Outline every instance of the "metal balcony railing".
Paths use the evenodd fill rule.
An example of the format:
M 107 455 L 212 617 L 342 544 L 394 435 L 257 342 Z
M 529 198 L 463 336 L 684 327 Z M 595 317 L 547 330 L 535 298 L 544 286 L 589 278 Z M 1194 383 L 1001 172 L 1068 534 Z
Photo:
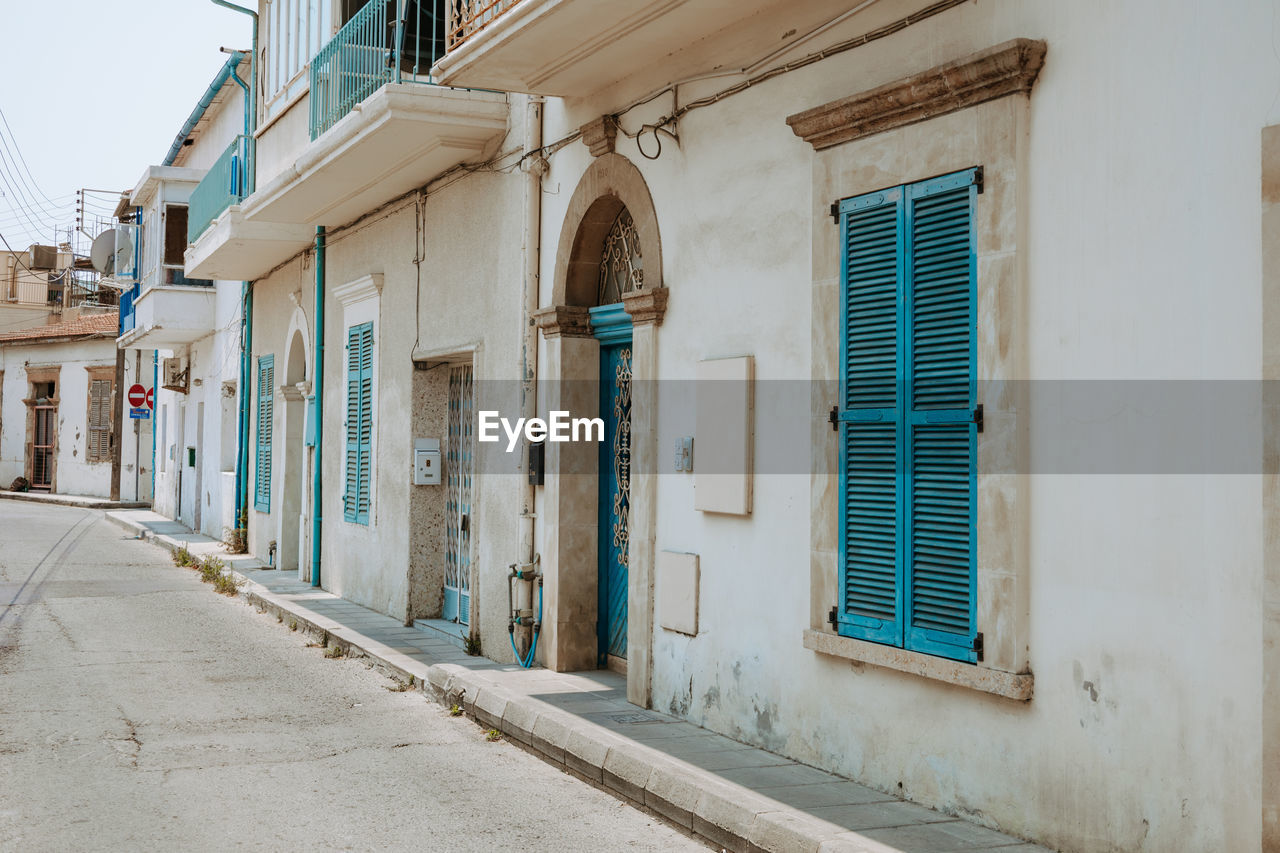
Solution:
M 451 51 L 475 34 L 482 30 L 518 4 L 521 0 L 449 0 L 446 50 Z
M 237 204 L 253 191 L 255 145 L 252 137 L 239 135 L 228 147 L 213 165 L 205 177 L 192 192 L 189 202 L 187 235 L 189 242 L 195 242 L 215 220 L 232 205 Z
M 356 13 L 316 55 L 310 65 L 310 137 L 315 140 L 374 92 L 389 82 L 410 82 L 431 83 L 430 68 L 444 51 L 445 0 L 372 0 Z

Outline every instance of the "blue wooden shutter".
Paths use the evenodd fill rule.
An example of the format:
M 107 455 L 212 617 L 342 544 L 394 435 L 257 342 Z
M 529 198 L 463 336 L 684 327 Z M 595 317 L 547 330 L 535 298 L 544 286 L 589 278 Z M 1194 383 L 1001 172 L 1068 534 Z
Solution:
M 906 561 L 907 621 L 904 645 L 909 649 L 974 661 L 976 553 L 975 540 L 976 445 L 975 314 L 976 257 L 973 212 L 977 189 L 973 169 L 907 186 L 907 339 L 906 496 Z
M 842 362 L 840 533 L 841 564 L 840 603 L 837 609 L 837 630 L 848 636 L 900 645 L 902 615 L 900 542 L 902 486 L 901 449 L 901 354 L 904 205 L 901 187 L 845 201 L 841 208 L 843 257 L 842 294 Z
M 257 432 L 256 451 L 255 509 L 264 512 L 270 512 L 272 452 L 274 361 L 273 354 L 259 357 L 258 366 Z
M 344 499 L 344 517 L 347 521 L 368 524 L 372 426 L 373 338 L 372 322 L 349 327 L 347 347 L 346 472 Z

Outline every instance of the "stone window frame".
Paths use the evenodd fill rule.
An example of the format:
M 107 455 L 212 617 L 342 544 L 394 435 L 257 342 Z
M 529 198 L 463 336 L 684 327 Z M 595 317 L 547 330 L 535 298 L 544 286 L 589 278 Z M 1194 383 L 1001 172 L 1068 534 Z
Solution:
M 1021 701 L 1032 697 L 1029 633 L 1029 506 L 1024 464 L 1028 454 L 1026 382 L 1028 365 L 1025 335 L 1027 163 L 1030 93 L 1045 56 L 1044 42 L 1016 39 L 933 69 L 792 116 L 787 120 L 798 136 L 813 144 L 813 365 L 810 572 L 810 618 L 802 644 L 819 654 L 865 663 Z M 983 184 L 974 215 L 977 250 L 977 373 L 983 393 L 984 431 L 978 435 L 976 630 L 984 636 L 981 661 L 971 664 L 838 635 L 827 619 L 839 589 L 838 446 L 826 418 L 839 382 L 840 229 L 832 223 L 831 202 L 973 167 L 983 167 Z
M 383 420 L 379 416 L 381 349 L 380 299 L 384 281 L 383 273 L 365 275 L 331 289 L 331 294 L 340 305 L 342 314 L 340 323 L 341 343 L 338 349 L 342 354 L 341 369 L 342 411 L 347 412 L 347 358 L 346 347 L 350 328 L 368 322 L 372 324 L 373 340 L 372 367 L 373 377 L 370 406 L 374 421 L 370 436 L 369 505 L 367 523 L 346 520 L 340 507 L 338 514 L 346 531 L 361 529 L 375 532 L 377 521 L 379 431 Z M 340 481 L 345 482 L 346 470 L 344 460 L 339 470 Z M 341 446 L 345 447 L 345 426 Z
M 91 456 L 92 408 L 92 388 L 95 381 L 109 381 L 110 388 L 109 414 L 114 414 L 114 408 L 118 403 L 118 389 L 115 383 L 115 366 L 86 366 L 87 381 L 86 400 L 85 461 L 90 464 L 98 464 L 111 461 L 112 451 L 115 445 L 114 422 L 112 418 L 107 429 L 108 435 L 108 452 L 106 456 L 98 457 Z
M 34 480 L 34 465 L 33 446 L 35 427 L 35 408 L 34 385 L 38 383 L 55 382 L 54 395 L 48 401 L 60 409 L 62 386 L 60 374 L 62 365 L 58 365 L 26 366 L 27 395 L 22 399 L 27 409 L 24 443 L 24 478 L 30 482 Z M 60 447 L 57 409 L 55 409 L 54 444 L 50 469 L 50 492 L 55 493 L 57 489 L 58 458 Z

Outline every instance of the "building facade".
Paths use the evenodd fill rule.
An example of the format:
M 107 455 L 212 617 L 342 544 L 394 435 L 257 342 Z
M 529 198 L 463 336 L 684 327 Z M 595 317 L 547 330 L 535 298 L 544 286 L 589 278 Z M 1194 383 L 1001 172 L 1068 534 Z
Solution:
M 372 3 L 259 4 L 258 85 L 241 144 L 225 133 L 208 171 L 168 175 L 219 201 L 189 232 L 185 277 L 245 284 L 246 355 L 238 370 L 242 499 L 252 553 L 361 604 L 476 644 L 497 661 L 625 670 L 630 701 L 1060 849 L 1269 849 L 1280 843 L 1280 690 L 1272 678 L 1280 636 L 1280 565 L 1270 545 L 1278 505 L 1256 380 L 1270 377 L 1276 134 L 1269 4 L 1049 4 L 907 0 L 855 3 L 640 4 L 615 13 L 584 2 Z M 481 411 L 511 417 L 565 413 L 601 420 L 600 441 L 480 442 Z M 1200 420 L 1230 381 L 1254 383 L 1222 421 L 1237 441 L 1174 430 L 1188 410 Z
M 117 422 L 116 409 L 124 400 L 116 382 L 116 354 L 113 343 L 118 321 L 115 310 L 83 313 L 63 321 L 0 334 L 0 486 L 8 490 L 18 477 L 25 479 L 31 491 L 106 498 L 112 495 L 112 471 L 114 455 L 121 454 L 120 497 L 127 501 L 144 500 L 149 483 L 149 444 L 144 450 L 128 421 Z

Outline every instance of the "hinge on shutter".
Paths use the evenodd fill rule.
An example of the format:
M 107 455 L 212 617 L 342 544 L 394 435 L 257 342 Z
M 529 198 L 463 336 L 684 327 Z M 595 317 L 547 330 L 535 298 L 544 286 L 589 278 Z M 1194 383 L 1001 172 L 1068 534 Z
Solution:
M 984 190 L 984 169 L 981 165 L 975 168 L 974 180 L 977 194 L 982 194 Z
M 833 605 L 830 609 L 828 616 L 828 621 L 834 629 L 837 627 L 837 606 Z
M 984 424 L 984 412 L 982 404 L 978 404 L 973 412 L 973 422 L 976 426 L 976 431 L 979 433 L 983 432 Z
M 839 424 L 838 406 L 833 406 L 830 411 L 828 419 L 832 426 L 832 430 L 838 432 Z
M 840 219 L 839 202 L 833 202 L 830 207 L 830 214 L 834 222 L 838 225 Z
M 977 632 L 973 641 L 973 649 L 976 653 L 976 661 L 983 661 L 984 655 L 984 641 L 982 632 Z

